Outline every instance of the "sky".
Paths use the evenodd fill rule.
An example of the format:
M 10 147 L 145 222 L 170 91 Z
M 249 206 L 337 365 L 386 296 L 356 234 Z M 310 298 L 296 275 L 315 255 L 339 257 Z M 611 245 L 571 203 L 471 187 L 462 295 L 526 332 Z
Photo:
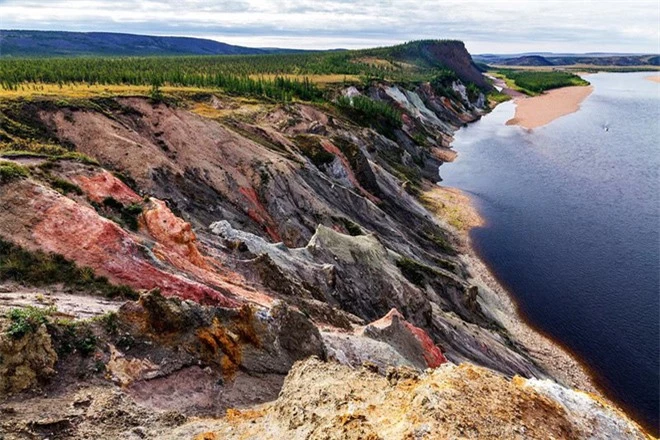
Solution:
M 660 0 L 599 1 L 581 0 L 507 0 L 268 0 L 0 0 L 0 29 L 13 29 L 122 32 L 142 34 L 186 36 L 208 38 L 232 44 L 255 47 L 278 47 L 311 49 L 358 48 L 388 45 L 418 39 L 443 38 L 464 40 L 470 53 L 564 52 L 613 52 L 660 53 Z

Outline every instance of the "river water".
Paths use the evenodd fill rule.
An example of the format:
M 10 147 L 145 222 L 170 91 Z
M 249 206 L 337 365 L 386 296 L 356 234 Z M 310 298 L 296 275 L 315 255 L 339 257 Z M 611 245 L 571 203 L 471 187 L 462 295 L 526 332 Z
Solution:
M 643 79 L 651 73 L 599 73 L 585 77 L 596 87 L 577 112 L 560 118 L 545 126 L 530 131 L 504 123 L 513 116 L 515 105 L 511 102 L 501 104 L 490 114 L 458 132 L 453 145 L 458 154 L 456 161 L 439 168 L 444 185 L 458 188 L 470 195 L 486 222 L 486 226 L 472 230 L 471 237 L 477 252 L 516 300 L 524 317 L 534 326 L 568 348 L 590 367 L 599 386 L 635 418 L 657 433 L 659 406 L 660 338 L 660 181 L 660 84 Z

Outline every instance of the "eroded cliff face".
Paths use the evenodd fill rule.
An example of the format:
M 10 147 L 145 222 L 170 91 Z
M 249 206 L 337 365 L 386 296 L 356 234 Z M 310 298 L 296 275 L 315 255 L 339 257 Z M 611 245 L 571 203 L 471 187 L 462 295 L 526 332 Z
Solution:
M 101 277 L 141 295 L 137 301 L 98 300 L 82 281 L 69 285 L 44 285 L 45 299 L 15 283 L 5 283 L 0 294 L 16 305 L 62 303 L 67 296 L 80 297 L 80 305 L 66 303 L 65 323 L 55 311 L 45 320 L 60 360 L 48 374 L 57 380 L 39 383 L 62 404 L 45 419 L 36 413 L 50 398 L 33 395 L 9 396 L 0 406 L 10 416 L 0 426 L 14 438 L 42 434 L 57 438 L 80 438 L 102 432 L 109 438 L 180 436 L 212 431 L 208 438 L 230 438 L 279 432 L 286 438 L 411 438 L 437 438 L 440 431 L 480 439 L 513 432 L 521 438 L 564 438 L 589 438 L 590 421 L 570 419 L 557 390 L 540 382 L 507 381 L 498 374 L 545 380 L 550 373 L 496 318 L 503 312 L 481 284 L 476 286 L 449 224 L 429 211 L 417 195 L 437 179 L 437 165 L 453 156 L 448 146 L 454 130 L 482 114 L 472 103 L 438 96 L 428 84 L 409 89 L 382 83 L 363 90 L 343 89 L 345 96 L 364 94 L 403 110 L 403 126 L 383 133 L 357 125 L 331 108 L 297 103 L 284 105 L 219 96 L 194 96 L 176 105 L 129 97 L 99 100 L 90 105 L 23 104 L 34 110 L 26 123 L 56 142 L 99 161 L 13 155 L 7 160 L 26 169 L 25 174 L 0 183 L 0 237 L 30 252 L 54 253 L 84 269 L 83 278 Z M 359 413 L 330 410 L 342 389 L 330 383 L 344 377 L 365 392 Z M 284 392 L 276 403 L 255 409 L 247 419 L 238 412 L 223 420 L 171 430 L 193 415 L 222 417 L 227 409 L 250 407 L 275 400 L 284 382 Z M 315 401 L 298 411 L 291 408 L 287 399 L 327 386 L 333 387 L 327 401 Z M 595 405 L 602 424 L 614 419 L 628 423 L 618 412 Z M 456 397 L 459 408 L 440 417 L 439 407 Z M 491 397 L 473 402 L 463 395 L 487 389 Z M 547 425 L 549 418 L 558 422 L 526 437 L 525 429 Z M 428 401 L 433 403 L 420 420 L 410 420 Z M 112 408 L 120 399 L 122 416 L 112 419 Z M 499 407 L 501 418 L 491 419 L 489 405 Z M 423 377 L 411 372 L 441 367 Z M 392 394 L 398 398 L 372 414 Z M 294 363 L 314 356 L 317 360 L 301 363 L 289 374 Z M 0 368 L 17 370 L 2 357 Z M 471 366 L 456 367 L 463 361 L 494 371 Z M 452 389 L 437 397 L 436 387 Z M 145 408 L 159 412 L 146 417 Z M 390 417 L 393 426 L 379 424 Z
M 276 401 L 247 411 L 231 410 L 224 419 L 215 421 L 207 420 L 194 421 L 175 430 L 169 438 L 194 438 L 200 440 L 257 438 L 264 439 L 445 439 L 561 439 L 644 438 L 634 426 L 614 410 L 593 402 L 586 395 L 554 385 L 561 390 L 562 398 L 551 394 L 538 383 L 517 377 L 507 380 L 485 369 L 468 364 L 458 366 L 449 364 L 423 374 L 407 368 L 391 368 L 385 376 L 375 374 L 367 369 L 353 369 L 309 359 L 294 365 Z M 584 405 L 573 405 L 573 401 L 584 401 Z

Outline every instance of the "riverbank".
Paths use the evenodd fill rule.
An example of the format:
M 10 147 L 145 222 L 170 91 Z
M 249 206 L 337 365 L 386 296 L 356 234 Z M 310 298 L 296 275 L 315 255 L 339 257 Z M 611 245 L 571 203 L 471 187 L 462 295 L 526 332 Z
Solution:
M 481 217 L 469 196 L 456 188 L 429 185 L 424 188 L 422 198 L 423 202 L 437 217 L 446 222 L 453 233 L 454 244 L 460 253 L 461 259 L 471 274 L 470 282 L 480 287 L 482 306 L 502 324 L 515 340 L 521 343 L 529 353 L 530 357 L 552 377 L 567 386 L 591 393 L 605 399 L 602 393 L 598 390 L 587 369 L 563 347 L 537 331 L 521 316 L 511 294 L 500 284 L 478 254 L 470 240 L 469 233 L 472 228 L 484 226 L 486 221 Z
M 638 269 L 642 261 L 624 262 L 610 257 L 602 250 L 621 245 L 621 253 L 645 251 L 644 268 L 653 267 L 655 251 L 644 240 L 656 226 L 634 220 L 638 232 L 629 232 L 629 212 L 654 214 L 645 208 L 655 193 L 652 182 L 644 182 L 645 170 L 653 166 L 651 142 L 654 110 L 653 93 L 654 85 L 644 79 L 649 73 L 636 74 L 599 74 L 589 78 L 595 88 L 593 97 L 583 103 L 579 112 L 548 126 L 536 134 L 505 125 L 515 114 L 515 102 L 503 103 L 477 123 L 457 132 L 452 146 L 458 151 L 458 161 L 440 167 L 443 184 L 464 190 L 485 218 L 486 227 L 472 229 L 466 240 L 472 247 L 464 253 L 476 258 L 471 266 L 492 289 L 480 295 L 504 294 L 505 310 L 514 310 L 513 315 L 503 313 L 507 328 L 527 325 L 565 353 L 561 360 L 569 358 L 568 367 L 559 365 L 553 373 L 558 379 L 584 389 L 593 388 L 653 432 L 657 431 L 655 419 L 657 370 L 654 366 L 657 322 L 652 271 Z M 624 164 L 627 174 L 640 174 L 632 189 L 612 182 L 609 177 L 621 151 L 631 148 L 624 140 L 629 132 L 638 132 L 634 159 Z M 628 195 L 625 209 L 601 195 L 615 192 Z M 609 227 L 611 237 L 603 238 L 601 228 L 590 223 L 592 214 Z M 551 372 L 556 354 L 545 352 L 540 363 Z M 526 341 L 524 328 L 516 336 L 525 346 L 543 351 L 539 343 Z M 622 292 L 616 287 L 631 277 L 636 288 Z M 644 119 L 630 117 L 636 108 L 644 108 Z M 566 378 L 577 371 L 575 364 L 581 364 L 580 378 Z M 586 186 L 585 175 L 594 183 Z M 607 134 L 601 127 L 612 126 Z
M 508 125 L 517 125 L 527 129 L 534 129 L 545 125 L 563 116 L 576 112 L 580 108 L 580 104 L 593 92 L 593 86 L 572 86 L 551 90 L 541 95 L 532 97 L 520 96 L 515 98 L 516 109 L 514 117 L 505 123 Z

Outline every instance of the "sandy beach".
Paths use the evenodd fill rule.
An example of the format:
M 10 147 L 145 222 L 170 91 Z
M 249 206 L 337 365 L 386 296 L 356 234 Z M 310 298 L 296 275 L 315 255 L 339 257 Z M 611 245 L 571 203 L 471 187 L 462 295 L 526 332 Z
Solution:
M 652 75 L 644 78 L 645 79 L 653 82 L 660 83 L 660 75 Z
M 516 106 L 515 117 L 506 122 L 507 125 L 518 125 L 524 128 L 531 129 L 543 126 L 562 116 L 575 112 L 579 109 L 580 105 L 593 91 L 593 86 L 572 86 L 551 90 L 541 95 L 532 97 L 519 97 L 515 99 Z

